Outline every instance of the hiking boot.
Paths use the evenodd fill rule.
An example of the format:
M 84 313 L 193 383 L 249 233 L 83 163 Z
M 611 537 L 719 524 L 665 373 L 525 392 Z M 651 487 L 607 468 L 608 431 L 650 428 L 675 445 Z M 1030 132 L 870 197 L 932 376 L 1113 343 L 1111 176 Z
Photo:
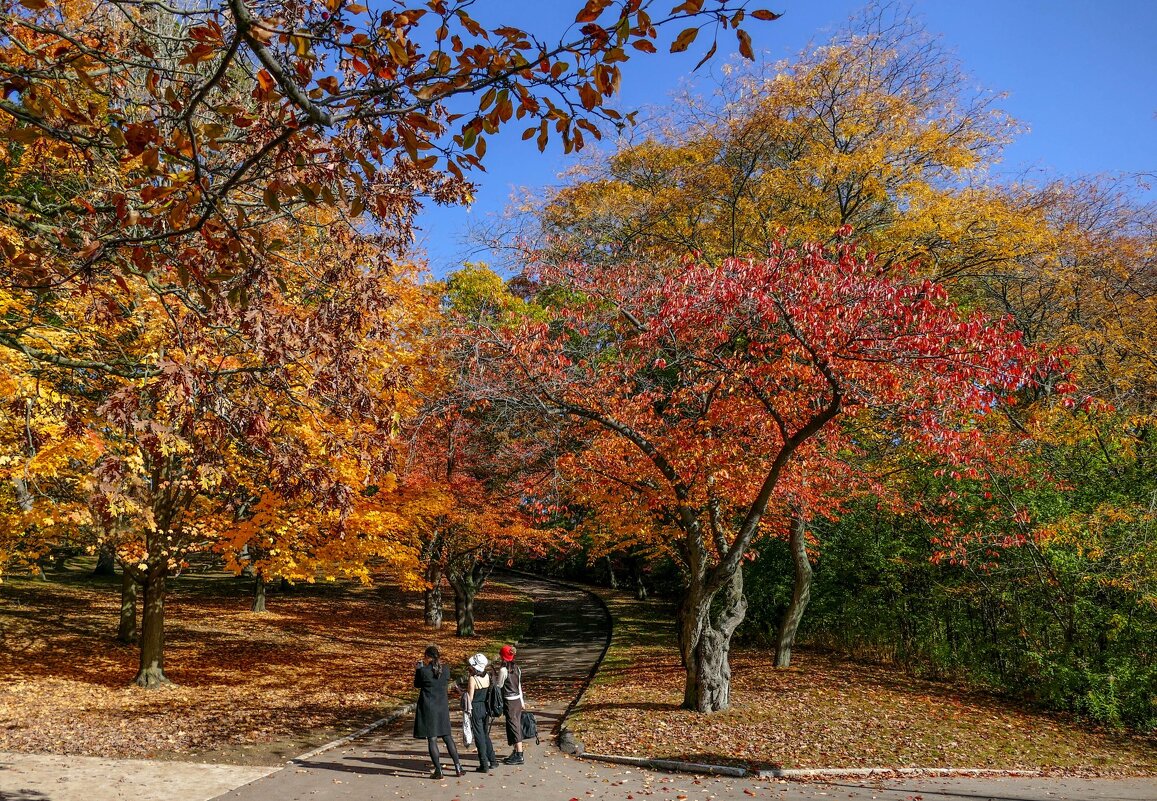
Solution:
M 504 763 L 510 765 L 521 765 L 525 763 L 524 756 L 521 752 L 513 752 L 510 756 L 503 760 Z

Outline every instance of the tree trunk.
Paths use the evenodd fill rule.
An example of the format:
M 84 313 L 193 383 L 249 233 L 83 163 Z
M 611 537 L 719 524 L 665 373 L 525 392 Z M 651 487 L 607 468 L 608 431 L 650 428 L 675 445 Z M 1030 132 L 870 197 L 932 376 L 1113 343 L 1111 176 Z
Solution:
M 619 589 L 617 577 L 615 573 L 613 561 L 609 555 L 605 557 L 608 574 L 608 579 L 609 587 L 613 590 Z
M 792 649 L 800 622 L 809 602 L 813 572 L 808 557 L 806 547 L 806 537 L 807 525 L 802 517 L 794 517 L 790 537 L 790 546 L 794 567 L 794 578 L 792 599 L 782 621 L 776 652 L 776 667 L 785 668 L 790 666 Z
M 102 546 L 99 550 L 96 565 L 93 571 L 93 576 L 115 576 L 115 554 L 112 548 L 108 546 Z
M 133 644 L 137 642 L 137 604 L 138 586 L 129 569 L 124 568 L 122 574 L 120 613 L 117 637 L 118 641 L 127 644 Z
M 643 560 L 637 556 L 632 556 L 628 562 L 630 574 L 634 589 L 636 599 L 640 601 L 646 600 L 648 593 L 644 580 Z
M 423 592 L 424 608 L 424 621 L 427 626 L 437 629 L 441 627 L 443 622 L 442 593 L 442 589 L 440 585 L 435 587 L 428 588 Z
M 140 668 L 135 680 L 136 685 L 147 688 L 153 688 L 172 683 L 164 675 L 164 609 L 166 570 L 164 563 L 158 564 L 154 562 L 149 564 L 146 575 L 144 591 L 144 606 L 142 614 L 140 642 Z
M 747 603 L 743 593 L 742 568 L 737 568 L 731 579 L 716 593 L 709 595 L 704 593 L 702 587 L 692 584 L 678 612 L 681 654 L 686 672 L 686 680 L 683 707 L 700 712 L 714 712 L 726 710 L 729 706 L 730 681 L 731 673 L 728 659 L 732 635 L 745 616 Z
M 266 612 L 266 581 L 263 573 L 257 572 L 254 577 L 254 596 L 251 611 L 261 613 Z
M 430 565 L 426 573 L 427 587 L 423 592 L 424 608 L 424 621 L 426 625 L 436 629 L 441 628 L 443 621 L 442 594 L 442 574 L 440 565 Z
M 455 616 L 456 622 L 456 637 L 471 637 L 475 635 L 474 607 L 475 599 L 485 579 L 484 567 L 481 563 L 475 562 L 468 568 L 462 571 L 452 570 L 446 575 L 454 593 Z
M 474 604 L 476 593 L 472 582 L 463 582 L 461 591 L 455 584 L 455 601 L 456 637 L 471 637 L 475 635 L 474 622 Z

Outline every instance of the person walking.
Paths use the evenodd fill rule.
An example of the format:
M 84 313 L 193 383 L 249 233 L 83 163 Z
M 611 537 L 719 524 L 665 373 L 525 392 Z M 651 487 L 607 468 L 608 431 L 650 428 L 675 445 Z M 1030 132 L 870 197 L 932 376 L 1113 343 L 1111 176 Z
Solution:
M 521 717 L 524 705 L 521 668 L 515 664 L 516 648 L 512 645 L 503 645 L 499 652 L 499 662 L 498 681 L 502 691 L 504 701 L 507 743 L 513 748 L 512 753 L 503 760 L 505 764 L 516 765 L 524 764 Z
M 448 687 L 451 672 L 441 662 L 439 648 L 431 643 L 425 650 L 422 660 L 417 664 L 413 685 L 419 689 L 413 735 L 416 739 L 425 739 L 434 768 L 431 778 L 438 779 L 443 778 L 437 739 L 441 738 L 446 745 L 454 764 L 456 776 L 462 777 L 463 773 L 459 757 L 451 733 Z
M 487 695 L 492 683 L 493 679 L 487 672 L 488 659 L 481 653 L 477 653 L 468 660 L 470 674 L 466 692 L 468 697 L 468 710 L 474 742 L 478 751 L 479 763 L 478 772 L 485 773 L 494 770 L 497 761 L 489 731 L 492 720 L 487 709 Z

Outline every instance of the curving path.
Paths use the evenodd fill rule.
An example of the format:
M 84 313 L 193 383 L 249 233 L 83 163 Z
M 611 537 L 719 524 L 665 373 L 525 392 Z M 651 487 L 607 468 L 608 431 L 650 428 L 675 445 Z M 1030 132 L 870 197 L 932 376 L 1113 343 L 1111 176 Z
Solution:
M 0 753 L 0 801 L 233 801 L 344 799 L 359 801 L 405 799 L 449 799 L 487 801 L 585 801 L 589 799 L 664 799 L 668 801 L 727 801 L 757 798 L 789 801 L 846 799 L 898 801 L 1157 801 L 1157 779 L 937 779 L 803 784 L 753 779 L 697 778 L 579 760 L 560 753 L 550 736 L 598 659 L 611 626 L 601 605 L 586 592 L 520 575 L 514 579 L 535 597 L 535 618 L 519 649 L 525 669 L 528 698 L 539 717 L 543 745 L 528 745 L 525 766 L 502 766 L 489 776 L 472 772 L 477 760 L 472 752 L 463 756 L 469 771 L 462 779 L 429 780 L 425 744 L 410 738 L 411 718 L 402 718 L 391 726 L 280 769 L 158 761 L 115 760 Z
M 796 800 L 842 798 L 887 801 L 1064 801 L 1154 801 L 1157 797 L 1157 781 L 1150 779 L 1098 780 L 1066 779 L 937 779 L 803 784 L 754 779 L 709 778 L 661 773 L 586 761 L 564 755 L 554 745 L 554 734 L 564 714 L 600 657 L 611 624 L 602 606 L 587 592 L 521 576 L 516 579 L 535 599 L 534 620 L 518 651 L 524 667 L 527 697 L 538 716 L 542 745 L 528 744 L 526 765 L 515 767 L 502 765 L 490 776 L 473 772 L 477 762 L 474 752 L 461 751 L 467 772 L 464 777 L 432 781 L 424 742 L 410 738 L 412 719 L 408 716 L 385 729 L 285 768 L 218 797 L 218 801 L 348 799 L 352 801 L 379 799 L 451 799 L 483 801 L 574 801 L 590 799 L 668 799 L 672 801 L 725 801 L 754 798 Z M 494 727 L 496 749 L 501 759 L 509 750 L 502 741 L 500 723 Z

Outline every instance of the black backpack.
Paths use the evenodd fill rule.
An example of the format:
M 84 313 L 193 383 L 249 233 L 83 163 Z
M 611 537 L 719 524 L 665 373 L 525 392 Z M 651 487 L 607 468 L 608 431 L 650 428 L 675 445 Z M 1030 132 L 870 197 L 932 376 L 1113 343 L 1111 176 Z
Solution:
M 525 710 L 522 713 L 520 723 L 521 735 L 521 739 L 525 741 L 533 738 L 536 744 L 540 744 L 537 723 L 533 713 Z
M 501 716 L 504 711 L 504 705 L 501 688 L 497 684 L 496 676 L 491 673 L 489 686 L 485 692 L 485 698 L 484 702 L 487 716 L 494 718 Z

